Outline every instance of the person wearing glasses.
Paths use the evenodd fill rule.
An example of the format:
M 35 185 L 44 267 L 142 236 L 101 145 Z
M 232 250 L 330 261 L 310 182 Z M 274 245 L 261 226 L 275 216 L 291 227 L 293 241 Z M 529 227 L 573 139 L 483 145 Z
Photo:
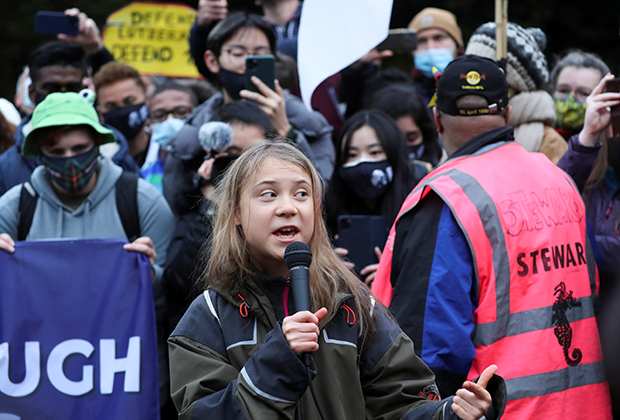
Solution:
M 213 119 L 223 105 L 240 100 L 249 100 L 259 106 L 269 117 L 275 133 L 296 143 L 311 160 L 325 181 L 330 179 L 335 161 L 335 152 L 331 136 L 332 128 L 320 113 L 308 110 L 298 98 L 284 91 L 276 80 L 274 91 L 256 77 L 252 80 L 259 92 L 251 92 L 244 89 L 245 75 L 245 60 L 248 55 L 273 55 L 277 50 L 276 36 L 272 28 L 260 15 L 237 12 L 229 15 L 218 23 L 209 34 L 206 41 L 207 49 L 204 55 L 205 64 L 215 76 L 219 91 L 196 109 L 178 133 L 166 146 L 167 158 L 165 163 L 164 194 L 176 214 L 182 214 L 190 210 L 200 193 L 192 183 L 193 176 L 200 166 L 205 153 L 200 144 L 198 134 L 200 127 Z
M 573 136 L 581 131 L 584 125 L 586 109 L 586 99 L 604 76 L 610 72 L 609 67 L 595 54 L 576 50 L 569 53 L 558 61 L 551 72 L 549 86 L 556 106 L 556 118 L 555 129 L 568 141 Z
M 148 102 L 149 118 L 151 133 L 150 144 L 148 152 L 141 170 L 142 177 L 157 188 L 161 192 L 163 192 L 162 182 L 166 155 L 164 147 L 169 140 L 181 129 L 185 121 L 193 111 L 198 104 L 197 96 L 192 89 L 176 82 L 165 82 L 153 92 Z

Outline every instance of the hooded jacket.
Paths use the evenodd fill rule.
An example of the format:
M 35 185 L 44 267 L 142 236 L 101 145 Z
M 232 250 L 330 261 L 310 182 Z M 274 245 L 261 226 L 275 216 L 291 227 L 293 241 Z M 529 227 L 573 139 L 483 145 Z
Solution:
M 21 122 L 16 131 L 14 138 L 16 143 L 0 155 L 0 196 L 14 186 L 20 184 L 29 180 L 35 168 L 40 165 L 39 159 L 35 157 L 25 157 L 21 156 L 21 150 L 25 135 L 23 131 L 25 127 L 29 126 L 31 116 L 26 116 Z M 117 139 L 118 150 L 113 154 L 112 161 L 126 171 L 138 173 L 139 168 L 133 159 L 128 153 L 128 146 L 125 137 L 116 129 L 102 122 L 103 126 L 113 131 Z
M 286 278 L 262 278 L 262 284 L 254 280 L 245 281 L 237 294 L 210 288 L 195 300 L 169 339 L 172 395 L 181 419 L 200 418 L 252 419 L 293 419 L 299 401 L 304 420 L 320 419 L 315 402 L 309 392 L 305 366 L 300 356 L 291 350 L 282 331 L 280 322 L 293 307 Z M 376 335 L 372 342 L 364 343 L 359 337 L 354 311 L 354 297 L 342 294 L 337 297 L 339 303 L 337 313 L 321 332 L 318 351 L 312 353 L 311 377 L 318 404 L 326 418 L 343 420 L 364 418 L 387 419 L 439 419 L 458 418 L 450 408 L 451 398 L 439 402 L 432 372 L 414 355 L 412 343 L 381 305 L 375 306 L 373 317 Z M 503 401 L 491 390 L 495 406 L 502 407 Z M 496 376 L 495 384 L 502 381 Z
M 115 185 L 122 172 L 121 168 L 116 165 L 107 157 L 99 156 L 99 173 L 96 187 L 76 210 L 64 205 L 55 193 L 43 166 L 38 166 L 31 175 L 30 184 L 39 195 L 37 205 L 27 240 L 35 240 L 57 238 L 126 238 L 116 205 Z M 166 251 L 172 235 L 174 219 L 169 207 L 159 192 L 144 180 L 138 179 L 138 205 L 141 234 L 152 239 L 157 255 L 154 267 L 155 271 L 154 286 L 161 281 L 162 267 L 166 257 Z M 23 183 L 12 188 L 0 198 L 0 232 L 9 234 L 12 238 L 17 238 L 19 199 Z

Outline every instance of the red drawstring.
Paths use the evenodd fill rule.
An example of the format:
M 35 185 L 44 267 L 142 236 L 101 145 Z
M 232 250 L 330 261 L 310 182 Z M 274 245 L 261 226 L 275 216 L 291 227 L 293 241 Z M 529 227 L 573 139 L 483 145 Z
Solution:
M 609 215 L 612 209 L 612 202 L 610 202 L 609 206 L 606 212 L 606 216 L 610 216 Z
M 247 302 L 240 294 L 237 294 L 238 296 L 242 301 L 242 302 L 239 307 L 239 309 L 240 313 L 243 318 L 247 318 L 249 313 L 249 311 L 252 307 Z
M 344 304 L 342 306 L 347 312 L 347 323 L 349 327 L 353 326 L 355 324 L 356 320 L 355 314 L 354 312 L 348 305 Z M 352 321 L 350 320 L 351 316 L 353 318 Z

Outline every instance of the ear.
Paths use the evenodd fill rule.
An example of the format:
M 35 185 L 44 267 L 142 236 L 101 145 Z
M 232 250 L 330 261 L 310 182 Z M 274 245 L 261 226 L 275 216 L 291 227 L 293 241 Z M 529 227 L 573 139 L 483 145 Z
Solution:
M 204 60 L 207 67 L 211 73 L 215 74 L 219 73 L 220 69 L 219 62 L 218 64 L 217 58 L 213 52 L 209 50 L 207 50 L 204 55 Z
M 240 217 L 239 212 L 240 211 L 236 210 L 235 209 L 234 222 L 236 226 L 241 226 L 241 221 Z
M 510 105 L 506 108 L 505 119 L 506 125 L 509 125 L 509 123 L 511 112 L 512 109 Z
M 441 117 L 439 111 L 438 112 L 436 105 L 433 109 L 434 118 L 436 123 L 438 133 L 440 133 L 440 134 L 444 131 L 443 126 L 441 122 Z
M 29 96 L 32 103 L 35 103 L 35 90 L 34 83 L 32 83 L 29 85 L 28 92 L 28 96 Z

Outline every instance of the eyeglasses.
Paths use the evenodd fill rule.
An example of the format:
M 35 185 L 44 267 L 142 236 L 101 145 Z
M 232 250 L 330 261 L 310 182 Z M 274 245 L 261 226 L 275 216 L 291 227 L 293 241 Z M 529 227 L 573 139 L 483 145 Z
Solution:
M 169 114 L 173 114 L 174 118 L 183 119 L 189 116 L 193 112 L 193 107 L 180 105 L 181 106 L 177 106 L 170 110 L 160 109 L 156 109 L 150 112 L 150 117 L 153 122 L 161 122 L 167 119 Z
M 252 51 L 250 51 L 243 47 L 239 46 L 235 46 L 224 50 L 223 51 L 231 56 L 234 60 L 238 61 L 245 60 L 246 57 L 250 55 L 256 55 L 261 56 L 266 55 L 270 55 L 273 53 L 269 47 L 258 47 Z

